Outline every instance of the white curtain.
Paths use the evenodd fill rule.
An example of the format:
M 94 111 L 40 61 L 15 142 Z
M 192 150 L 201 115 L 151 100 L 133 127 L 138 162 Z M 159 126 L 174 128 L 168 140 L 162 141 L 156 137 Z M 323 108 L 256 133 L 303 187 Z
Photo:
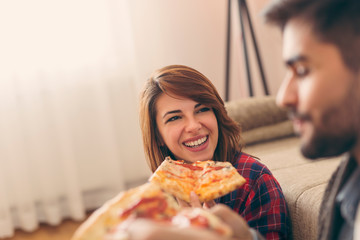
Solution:
M 126 187 L 127 182 L 145 178 L 148 172 L 143 156 L 137 117 L 137 89 L 134 80 L 134 49 L 128 8 L 126 0 L 63 0 L 59 1 L 37 0 L 0 1 L 0 209 L 0 238 L 12 236 L 16 227 L 30 232 L 38 227 L 39 221 L 54 225 L 58 224 L 65 218 L 80 220 L 84 218 L 85 210 L 96 207 Z

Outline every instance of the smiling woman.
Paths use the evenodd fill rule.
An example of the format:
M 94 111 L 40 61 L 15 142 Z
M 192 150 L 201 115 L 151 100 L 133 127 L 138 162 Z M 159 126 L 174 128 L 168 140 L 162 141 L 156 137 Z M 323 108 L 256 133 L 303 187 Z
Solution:
M 202 74 L 194 69 L 185 66 L 177 65 L 172 65 L 155 71 L 146 83 L 140 99 L 140 118 L 145 152 L 148 157 L 148 162 L 153 172 L 169 154 L 174 159 L 176 154 L 183 160 L 191 161 L 202 160 L 210 160 L 225 161 L 225 159 L 232 159 L 234 155 L 241 150 L 240 126 L 233 121 L 227 116 L 223 101 L 212 83 Z M 205 137 L 208 148 L 192 154 L 189 148 L 184 143 L 194 142 Z M 179 152 L 182 147 L 186 151 Z M 198 156 L 204 153 L 204 156 Z
M 291 234 L 289 218 L 285 200 L 281 189 L 278 183 L 266 166 L 253 157 L 241 151 L 242 147 L 240 126 L 228 116 L 223 101 L 214 86 L 208 78 L 193 68 L 181 65 L 170 65 L 155 71 L 147 81 L 142 92 L 140 100 L 140 120 L 143 137 L 143 142 L 148 164 L 153 172 L 157 169 L 168 155 L 173 159 L 191 162 L 211 160 L 225 162 L 230 162 L 245 179 L 246 183 L 232 192 L 215 200 L 218 203 L 226 204 L 239 214 L 247 221 L 249 226 L 256 230 L 267 239 L 287 239 Z M 210 206 L 213 202 L 204 204 Z

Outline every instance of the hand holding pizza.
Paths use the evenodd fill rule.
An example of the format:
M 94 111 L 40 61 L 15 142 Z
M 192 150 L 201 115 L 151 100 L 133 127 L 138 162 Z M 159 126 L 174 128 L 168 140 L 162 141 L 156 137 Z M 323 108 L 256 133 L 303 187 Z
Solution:
M 151 177 L 148 183 L 121 193 L 106 203 L 86 220 L 75 233 L 72 240 L 118 240 L 141 239 L 174 239 L 173 237 L 169 238 L 170 234 L 178 232 L 181 239 L 220 239 L 218 238 L 229 239 L 236 233 L 240 233 L 242 237 L 247 237 L 248 230 L 247 223 L 240 217 L 229 209 L 222 207 L 215 207 L 211 209 L 215 214 L 201 208 L 203 203 L 208 206 L 214 204 L 213 200 L 232 191 L 246 182 L 229 162 L 215 162 L 210 160 L 192 163 L 186 163 L 182 161 L 177 161 L 167 158 L 159 167 Z M 220 219 L 226 222 L 229 217 L 229 222 L 236 221 L 237 229 L 239 224 L 244 226 L 234 231 Z M 144 226 L 135 230 L 140 223 Z M 179 199 L 178 203 L 173 196 Z M 216 216 L 217 213 L 221 219 Z

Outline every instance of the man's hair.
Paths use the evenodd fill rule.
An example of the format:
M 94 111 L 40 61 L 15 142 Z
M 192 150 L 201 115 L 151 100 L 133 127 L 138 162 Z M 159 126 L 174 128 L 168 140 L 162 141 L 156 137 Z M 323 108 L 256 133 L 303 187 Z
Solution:
M 168 156 L 174 157 L 168 148 L 162 143 L 160 134 L 156 122 L 156 104 L 159 97 L 163 94 L 171 96 L 186 98 L 205 105 L 212 108 L 216 117 L 219 131 L 218 144 L 215 150 L 213 161 L 227 161 L 234 163 L 235 154 L 240 152 L 242 147 L 240 134 L 241 130 L 240 126 L 228 116 L 223 101 L 214 86 L 208 78 L 193 68 L 181 65 L 170 65 L 155 71 L 146 83 L 140 97 L 140 124 L 142 132 L 143 142 L 143 146 L 145 151 L 146 159 L 152 171 L 155 171 L 167 155 Z
M 360 67 L 360 0 L 277 0 L 268 6 L 263 12 L 266 22 L 277 25 L 283 30 L 287 23 L 293 19 L 299 19 L 310 25 L 316 37 L 321 41 L 328 43 L 334 44 L 340 51 L 343 59 L 348 68 L 355 72 L 359 71 Z

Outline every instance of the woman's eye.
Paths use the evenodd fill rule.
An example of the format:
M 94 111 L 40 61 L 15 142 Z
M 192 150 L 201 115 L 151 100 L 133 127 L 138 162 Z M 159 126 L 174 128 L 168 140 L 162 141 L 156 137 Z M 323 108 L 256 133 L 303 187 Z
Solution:
M 212 110 L 208 107 L 204 107 L 202 108 L 197 112 L 201 113 L 202 112 L 206 112 Z
M 180 118 L 179 116 L 174 116 L 166 120 L 166 123 L 174 121 Z

